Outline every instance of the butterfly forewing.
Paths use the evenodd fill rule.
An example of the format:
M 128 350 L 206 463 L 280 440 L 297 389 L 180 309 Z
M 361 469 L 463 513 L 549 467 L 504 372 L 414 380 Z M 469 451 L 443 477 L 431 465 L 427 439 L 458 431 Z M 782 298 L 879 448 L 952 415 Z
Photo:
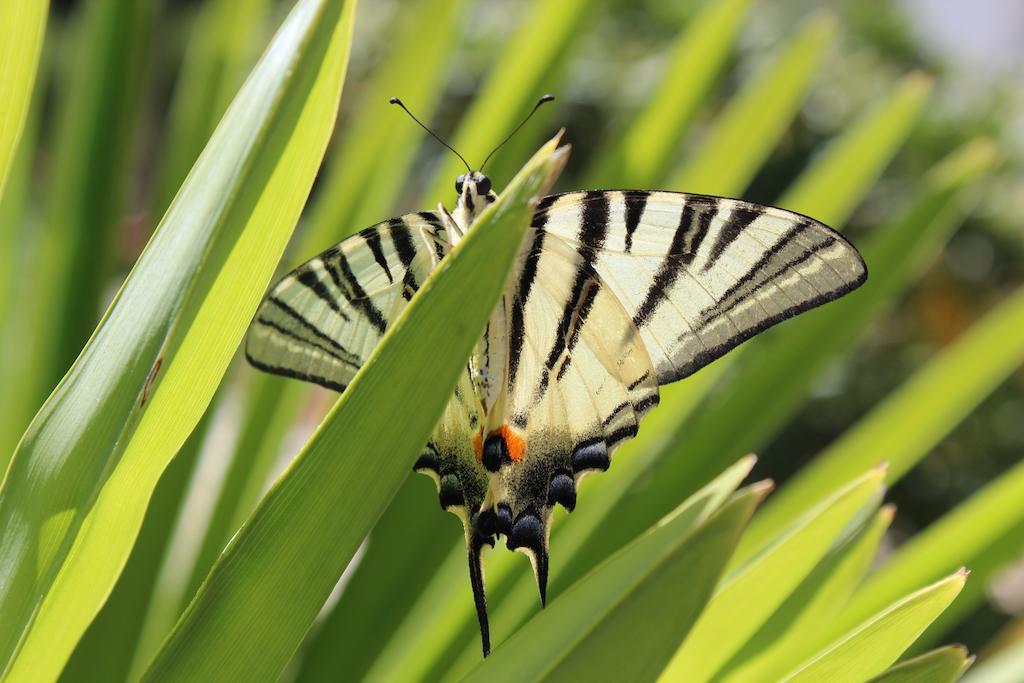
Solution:
M 838 297 L 863 283 L 867 272 L 857 251 L 835 232 L 813 219 L 788 211 L 737 200 L 670 192 L 613 191 L 562 194 L 540 208 L 544 231 L 557 238 L 579 245 L 589 204 L 606 202 L 610 226 L 594 267 L 630 314 L 647 348 L 661 385 L 687 376 L 755 334 L 787 318 Z
M 283 278 L 269 293 L 259 308 L 247 338 L 246 355 L 251 364 L 263 370 L 312 382 L 340 391 L 346 387 L 386 330 L 444 253 L 444 239 L 436 213 L 423 212 L 397 218 L 364 230 L 307 262 Z

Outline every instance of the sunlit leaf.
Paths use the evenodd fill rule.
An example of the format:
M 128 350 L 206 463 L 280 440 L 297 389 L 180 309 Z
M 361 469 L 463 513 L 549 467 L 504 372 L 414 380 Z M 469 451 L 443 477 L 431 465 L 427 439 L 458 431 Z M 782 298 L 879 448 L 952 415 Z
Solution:
M 956 683 L 973 661 L 963 646 L 949 646 L 938 649 L 903 662 L 872 679 L 868 683 Z
M 556 152 L 557 137 L 544 146 L 515 178 L 504 195 L 478 218 L 478 223 L 427 280 L 378 345 L 315 434 L 225 550 L 144 677 L 150 681 L 274 678 L 284 668 L 366 534 L 397 490 L 429 436 L 502 289 L 529 222 L 535 197 L 549 188 L 568 155 L 566 147 Z M 469 300 L 463 294 L 469 289 L 477 294 Z M 402 420 L 402 429 L 394 429 L 396 419 Z
M 18 448 L 0 492 L 0 551 L 6 562 L 0 581 L 0 656 L 11 680 L 50 680 L 57 676 L 74 645 L 107 596 L 129 554 L 157 479 L 204 412 L 267 284 L 308 193 L 333 125 L 347 56 L 351 23 L 341 19 L 341 3 L 302 0 L 287 20 L 227 114 L 153 238 L 78 360 L 36 417 Z
M 762 554 L 727 574 L 695 626 L 662 675 L 661 680 L 705 681 L 713 677 L 801 583 L 849 526 L 878 505 L 882 494 L 883 470 L 873 470 L 838 492 L 812 511 Z M 743 614 L 743 619 L 736 619 L 736 614 Z
M 783 679 L 787 683 L 829 681 L 835 683 L 859 683 L 885 670 L 956 597 L 967 578 L 967 572 L 960 571 L 901 600 L 864 623 L 807 663 Z

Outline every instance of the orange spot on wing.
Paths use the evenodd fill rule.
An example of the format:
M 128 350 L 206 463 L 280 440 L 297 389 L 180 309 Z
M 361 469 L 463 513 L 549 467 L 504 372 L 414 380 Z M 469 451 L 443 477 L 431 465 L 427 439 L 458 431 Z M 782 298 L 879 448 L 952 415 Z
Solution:
M 502 425 L 500 432 L 505 442 L 509 456 L 513 462 L 519 462 L 524 458 L 526 444 L 524 439 L 513 432 L 508 425 Z

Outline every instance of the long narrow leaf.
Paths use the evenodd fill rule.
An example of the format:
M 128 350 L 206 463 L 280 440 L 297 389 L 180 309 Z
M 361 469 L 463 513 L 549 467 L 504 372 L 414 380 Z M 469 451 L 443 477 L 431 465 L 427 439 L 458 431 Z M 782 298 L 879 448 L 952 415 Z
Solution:
M 0 656 L 11 680 L 53 680 L 112 587 L 130 551 L 157 479 L 202 415 L 252 315 L 307 196 L 333 124 L 348 52 L 350 21 L 340 20 L 342 4 L 302 0 L 288 19 L 234 103 L 87 347 L 37 416 L 18 448 L 0 491 L 0 553 L 5 559 L 5 572 L 0 577 Z
M 808 215 L 848 216 L 860 200 L 851 193 L 836 194 L 835 188 L 846 186 L 871 186 L 913 129 L 932 88 L 932 79 L 923 73 L 913 72 L 903 79 L 889 97 L 881 101 L 864 116 L 855 121 L 843 135 L 835 139 L 788 190 L 780 201 L 783 206 Z
M 143 623 L 153 599 L 158 574 L 169 548 L 170 536 L 184 500 L 187 487 L 195 468 L 210 416 L 209 411 L 162 474 L 147 508 L 144 520 L 131 553 L 109 597 L 78 643 L 60 677 L 61 683 L 132 680 L 129 674 L 142 635 Z
M 104 290 L 115 266 L 114 245 L 132 175 L 129 170 L 142 101 L 145 72 L 156 27 L 156 3 L 128 0 L 88 0 L 80 5 L 81 18 L 75 28 L 75 62 L 59 105 L 61 122 L 56 138 L 53 174 L 48 187 L 45 237 L 36 279 L 40 287 L 35 304 L 43 309 L 34 341 L 40 362 L 34 373 L 37 386 L 30 400 L 34 407 L 41 402 L 65 373 L 95 326 L 102 311 Z
M 398 96 L 421 120 L 430 121 L 444 91 L 443 78 L 456 47 L 468 0 L 420 0 L 403 3 L 397 25 L 389 30 L 389 48 L 386 58 L 374 69 L 362 95 L 361 107 L 355 112 L 336 149 L 332 150 L 318 200 L 313 206 L 302 242 L 294 256 L 303 260 L 362 228 L 385 219 L 402 192 L 419 143 L 426 135 L 396 107 L 389 104 L 389 97 Z M 424 40 L 423 27 L 430 25 L 430 40 Z
M 698 16 L 694 17 L 680 34 L 664 67 L 664 76 L 647 104 L 628 128 L 609 145 L 587 174 L 586 187 L 651 187 L 662 182 L 677 152 L 679 144 L 735 47 L 736 38 L 749 5 L 750 0 L 727 0 L 706 3 Z
M 833 623 L 874 561 L 884 534 L 896 512 L 892 506 L 883 506 L 863 528 L 847 542 L 833 549 L 762 627 L 735 655 L 720 677 L 724 683 L 756 683 L 760 681 L 778 679 L 829 643 L 825 627 Z
M 838 492 L 805 517 L 788 533 L 762 555 L 727 575 L 691 633 L 672 659 L 660 680 L 678 680 L 699 681 L 710 680 L 775 611 L 835 544 L 840 540 L 845 529 L 865 516 L 865 511 L 874 509 L 881 500 L 884 471 L 876 468 Z M 736 614 L 742 614 L 744 619 L 736 620 Z
M 18 2 L 7 2 L 0 5 L 0 73 L 4 74 L 0 82 L 0 198 L 4 195 L 6 180 L 16 153 L 31 101 L 33 88 L 46 22 L 48 3 L 44 0 L 25 0 Z
M 567 148 L 556 151 L 557 138 L 545 145 L 518 175 L 504 195 L 480 216 L 477 223 L 426 282 L 381 342 L 306 447 L 264 499 L 218 561 L 147 673 L 146 680 L 274 680 L 289 660 L 360 543 L 397 490 L 426 441 L 502 289 L 532 213 L 534 197 L 549 188 L 567 157 Z
M 443 82 L 465 14 L 465 0 L 423 0 L 403 4 L 395 27 L 389 29 L 389 49 L 363 85 L 361 104 L 351 115 L 351 122 L 341 131 L 338 145 L 329 154 L 319 191 L 292 257 L 307 258 L 361 228 L 407 210 L 426 207 L 395 208 L 423 132 L 387 101 L 390 95 L 400 95 L 419 116 L 428 121 L 443 92 Z M 310 395 L 309 387 L 282 378 L 261 374 L 251 377 L 240 436 L 229 458 L 231 462 L 181 601 L 183 609 L 229 539 L 254 508 L 276 460 L 285 437 Z M 375 650 L 370 642 L 385 637 L 388 629 L 365 629 L 367 614 L 347 604 L 350 599 L 362 600 L 376 617 L 391 612 L 397 619 L 401 611 L 384 609 L 381 601 L 402 600 L 402 591 L 381 585 L 377 591 L 366 587 L 357 598 L 347 590 L 331 613 L 335 615 L 319 628 L 314 640 L 324 646 L 310 645 L 307 660 L 321 659 L 324 671 L 335 671 L 337 658 L 346 658 L 345 668 L 352 676 L 359 673 L 353 657 L 365 660 Z M 401 583 L 403 590 L 417 585 L 417 576 L 425 580 L 434 565 L 406 533 L 411 524 L 423 524 L 422 508 L 399 507 L 412 513 L 409 521 L 395 520 L 397 543 L 386 546 L 401 553 L 386 552 L 383 570 L 376 563 L 376 540 L 356 571 L 377 578 L 390 568 L 405 566 L 407 575 Z M 430 529 L 420 527 L 423 536 L 442 544 L 441 531 L 451 520 L 434 518 Z M 431 26 L 431 39 L 424 42 L 422 29 Z
M 1021 520 L 1000 538 L 992 542 L 968 561 L 973 576 L 977 576 L 977 581 L 972 580 L 965 586 L 957 600 L 939 616 L 919 638 L 910 649 L 910 653 L 919 653 L 940 643 L 945 636 L 956 626 L 962 623 L 976 613 L 977 609 L 991 599 L 990 589 L 993 579 L 1019 561 L 1024 552 L 1024 520 Z
M 852 428 L 789 482 L 766 509 L 765 517 L 752 531 L 761 537 L 779 528 L 821 497 L 821 492 L 834 482 L 846 479 L 859 469 L 885 461 L 889 463 L 888 481 L 894 481 L 923 457 L 988 394 L 1024 361 L 1024 290 L 1019 290 L 989 313 L 894 392 L 856 426 Z
M 867 580 L 843 614 L 837 627 L 857 622 L 913 587 L 932 580 L 950 571 L 950 567 L 974 566 L 974 559 L 996 544 L 1007 544 L 1006 534 L 1020 526 L 1024 519 L 1024 463 L 1019 463 L 895 552 L 881 568 Z M 983 586 L 992 577 L 979 574 L 972 576 L 972 583 L 976 581 Z M 1008 543 L 1013 554 L 1020 553 L 1022 543 Z
M 39 78 L 17 150 L 8 170 L 5 188 L 0 196 L 0 262 L 10 264 L 0 274 L 0 385 L 5 389 L 0 394 L 0 470 L 5 471 L 19 439 L 30 420 L 36 407 L 29 397 L 34 395 L 35 379 L 32 364 L 25 361 L 33 347 L 31 335 L 26 332 L 41 313 L 26 303 L 32 301 L 34 265 L 37 259 L 38 239 L 33 239 L 38 208 L 32 200 L 34 183 L 35 151 L 39 142 L 43 95 L 47 89 L 40 86 L 44 79 Z M 43 74 L 50 70 L 41 66 Z
M 269 7 L 269 0 L 217 0 L 202 3 L 184 50 L 184 59 L 175 87 L 154 184 L 152 211 L 154 215 L 162 215 L 170 203 L 231 101 L 239 86 L 258 56 L 265 37 Z
M 937 649 L 901 663 L 872 679 L 868 683 L 956 683 L 973 661 L 963 646 L 954 645 Z
M 681 170 L 670 179 L 669 187 L 686 191 L 715 194 L 722 185 L 738 188 L 745 186 L 770 153 L 798 110 L 835 28 L 835 20 L 829 15 L 818 15 L 806 23 L 774 65 L 747 84 L 722 114 L 712 133 L 695 155 L 686 161 Z
M 885 670 L 955 598 L 962 588 L 968 572 L 960 571 L 903 599 L 863 624 L 783 680 L 789 683 L 828 681 L 835 683 L 859 683 Z
M 523 13 L 524 19 L 520 27 L 508 40 L 497 61 L 464 117 L 450 143 L 473 164 L 479 164 L 493 147 L 503 139 L 529 107 L 544 91 L 544 87 L 571 44 L 583 21 L 595 13 L 595 3 L 584 0 L 534 0 Z M 423 197 L 431 204 L 453 195 L 453 179 L 465 170 L 460 161 L 451 155 L 444 154 Z M 488 165 L 489 173 L 500 187 L 505 176 L 501 171 L 503 155 L 499 153 Z

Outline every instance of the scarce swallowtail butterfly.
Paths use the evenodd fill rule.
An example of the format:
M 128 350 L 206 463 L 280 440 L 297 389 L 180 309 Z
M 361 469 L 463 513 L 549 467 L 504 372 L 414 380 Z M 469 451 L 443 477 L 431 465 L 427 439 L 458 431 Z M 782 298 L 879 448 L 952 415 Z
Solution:
M 741 200 L 675 192 L 640 190 L 592 190 L 552 195 L 540 199 L 508 285 L 414 469 L 434 479 L 442 508 L 456 514 L 464 525 L 472 587 L 485 657 L 490 650 L 481 551 L 504 535 L 508 549 L 526 552 L 532 563 L 543 603 L 546 599 L 550 516 L 556 503 L 572 512 L 582 476 L 609 468 L 614 449 L 637 434 L 640 419 L 659 402 L 659 386 L 688 376 L 768 327 L 848 293 L 866 280 L 866 266 L 855 248 L 829 227 L 804 215 Z M 418 288 L 497 196 L 487 175 L 472 169 L 453 148 L 468 170 L 454 183 L 458 196 L 455 208 L 406 214 L 365 229 L 300 266 L 272 287 L 256 314 L 246 342 L 246 358 L 258 369 L 343 391 Z M 546 94 L 530 113 L 552 98 Z

